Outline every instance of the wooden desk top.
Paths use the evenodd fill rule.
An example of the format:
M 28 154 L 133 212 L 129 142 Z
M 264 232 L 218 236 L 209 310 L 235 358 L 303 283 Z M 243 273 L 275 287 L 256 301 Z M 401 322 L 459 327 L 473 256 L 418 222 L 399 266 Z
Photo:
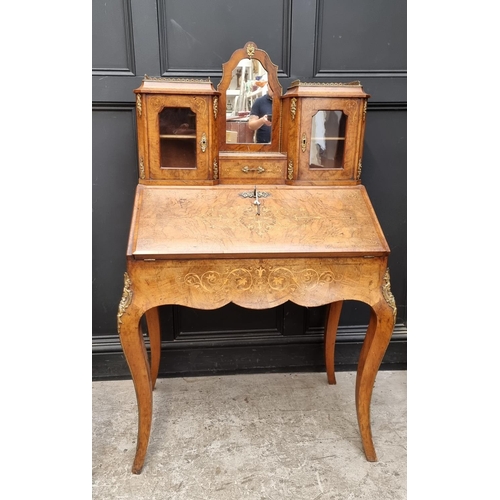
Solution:
M 198 187 L 138 185 L 127 255 L 139 259 L 250 258 L 297 257 L 338 257 L 387 256 L 390 251 L 370 201 L 363 185 L 334 187 L 275 186 L 257 185 L 260 203 L 260 216 L 253 196 L 255 185 Z

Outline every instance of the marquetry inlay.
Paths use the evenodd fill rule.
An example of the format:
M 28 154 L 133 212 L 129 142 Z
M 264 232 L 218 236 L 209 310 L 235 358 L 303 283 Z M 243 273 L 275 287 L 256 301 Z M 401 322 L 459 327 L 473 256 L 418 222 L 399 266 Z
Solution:
M 202 114 L 206 113 L 208 105 L 206 100 L 195 97 L 186 97 L 186 107 L 191 108 L 194 112 Z M 157 95 L 149 97 L 148 101 L 151 108 L 154 112 L 151 115 L 151 119 L 157 121 L 155 114 L 161 111 L 165 108 L 165 102 L 164 98 L 160 95 Z
M 223 273 L 213 270 L 209 270 L 201 274 L 189 273 L 184 277 L 184 283 L 189 286 L 200 288 L 207 292 L 218 292 L 227 289 L 235 289 L 239 291 L 282 292 L 294 292 L 299 286 L 311 291 L 319 286 L 326 285 L 334 281 L 334 274 L 330 271 L 319 270 L 308 267 L 296 269 L 279 266 L 272 266 L 267 264 L 256 267 L 239 267 L 229 268 Z
M 240 219 L 241 224 L 246 227 L 249 231 L 258 235 L 258 236 L 262 236 L 270 230 L 276 223 L 276 217 L 272 211 L 266 206 L 261 207 L 259 211 L 260 213 L 258 217 L 255 216 L 255 208 L 252 206 L 248 206 L 244 211 Z
M 378 248 L 380 244 L 379 234 L 371 224 L 372 219 L 369 211 L 363 210 L 365 203 L 361 190 L 339 190 L 319 197 L 314 188 L 294 191 L 257 189 L 260 205 L 260 214 L 257 214 L 256 199 L 252 197 L 255 190 L 230 189 L 212 190 L 177 188 L 167 195 L 156 189 L 146 189 L 142 190 L 140 215 L 141 225 L 137 235 L 137 251 L 154 253 L 167 251 L 171 252 L 178 248 L 186 252 L 189 246 L 196 254 L 196 249 L 207 244 L 207 236 L 211 237 L 211 245 L 222 248 L 229 246 L 250 252 L 258 247 L 261 252 L 272 247 L 274 241 L 284 241 L 289 248 L 308 250 L 312 246 L 322 248 L 326 251 L 334 245 L 337 249 L 351 251 L 361 244 L 365 249 Z

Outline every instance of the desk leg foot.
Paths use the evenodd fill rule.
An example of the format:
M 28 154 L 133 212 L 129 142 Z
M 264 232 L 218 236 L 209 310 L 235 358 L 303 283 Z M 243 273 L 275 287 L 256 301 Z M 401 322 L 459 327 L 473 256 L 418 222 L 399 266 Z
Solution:
M 334 367 L 334 358 L 336 337 L 343 301 L 338 301 L 328 305 L 326 316 L 324 342 L 324 349 L 325 361 L 328 384 L 336 384 L 336 381 Z
M 358 365 L 356 383 L 356 407 L 360 432 L 366 459 L 371 462 L 376 462 L 377 458 L 372 437 L 370 415 L 370 406 L 374 383 L 377 373 L 393 332 L 394 324 L 394 318 L 393 309 L 382 299 L 378 304 L 372 307 L 370 319 L 365 339 L 361 351 Z
M 155 307 L 146 311 L 146 318 L 151 350 L 151 374 L 152 390 L 154 390 L 159 371 L 161 352 L 161 338 L 160 331 L 159 308 Z
M 142 334 L 140 324 L 141 313 L 135 309 L 135 311 L 132 303 L 128 309 L 121 317 L 119 328 L 120 338 L 124 353 L 126 359 L 130 370 L 136 394 L 138 409 L 138 432 L 135 458 L 132 469 L 133 474 L 139 474 L 142 470 L 145 458 L 150 434 L 152 418 L 152 386 L 150 368 Z

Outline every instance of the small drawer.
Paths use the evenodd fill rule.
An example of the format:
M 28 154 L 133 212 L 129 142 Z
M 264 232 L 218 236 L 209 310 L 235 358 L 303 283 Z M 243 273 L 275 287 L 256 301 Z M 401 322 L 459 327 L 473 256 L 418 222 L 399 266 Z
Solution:
M 220 181 L 222 182 L 230 180 L 236 183 L 247 183 L 272 181 L 272 183 L 284 183 L 286 167 L 286 155 L 277 153 L 268 154 L 264 153 L 246 154 L 247 155 L 227 153 L 225 154 L 221 153 L 219 157 L 220 163 Z

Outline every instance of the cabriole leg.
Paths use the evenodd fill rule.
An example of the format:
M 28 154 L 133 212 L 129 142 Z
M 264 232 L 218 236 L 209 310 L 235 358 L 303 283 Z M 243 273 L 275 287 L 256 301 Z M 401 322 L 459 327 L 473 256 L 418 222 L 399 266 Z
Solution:
M 328 305 L 325 324 L 324 347 L 325 362 L 328 384 L 336 384 L 336 381 L 334 367 L 334 361 L 335 345 L 338 326 L 343 303 L 343 301 L 338 301 Z
M 379 368 L 391 338 L 394 326 L 394 309 L 383 300 L 372 307 L 370 319 L 365 339 L 361 351 L 358 365 L 356 383 L 356 407 L 359 427 L 365 455 L 368 461 L 375 462 L 377 458 L 372 438 L 370 414 L 370 406 L 374 383 Z
M 122 346 L 131 374 L 136 394 L 138 409 L 138 431 L 136 453 L 132 469 L 133 474 L 138 474 L 142 471 L 149 440 L 152 418 L 152 384 L 149 364 L 140 324 L 142 313 L 134 304 L 132 283 L 125 272 L 125 284 L 122 299 L 120 303 L 118 315 L 118 330 Z
M 146 311 L 146 318 L 151 351 L 151 373 L 152 389 L 154 390 L 159 371 L 161 352 L 161 338 L 160 331 L 159 308 L 155 307 Z

